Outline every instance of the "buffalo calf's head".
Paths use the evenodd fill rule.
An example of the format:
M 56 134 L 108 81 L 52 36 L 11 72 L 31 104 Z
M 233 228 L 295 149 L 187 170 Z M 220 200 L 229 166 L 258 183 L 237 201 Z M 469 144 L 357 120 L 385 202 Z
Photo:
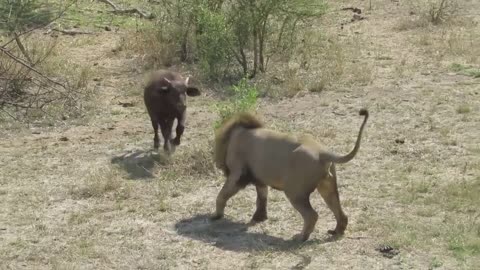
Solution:
M 170 80 L 166 78 L 162 78 L 158 83 L 156 87 L 157 93 L 169 104 L 174 107 L 178 110 L 181 111 L 185 110 L 187 104 L 186 100 L 186 96 L 197 96 L 201 94 L 198 88 L 189 85 L 189 76 L 184 80 Z

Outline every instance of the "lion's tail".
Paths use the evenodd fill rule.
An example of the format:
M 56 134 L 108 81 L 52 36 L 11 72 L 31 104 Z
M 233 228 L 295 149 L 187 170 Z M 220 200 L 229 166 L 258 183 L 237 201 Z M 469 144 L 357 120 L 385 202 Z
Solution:
M 227 150 L 232 131 L 239 127 L 247 129 L 252 129 L 259 128 L 263 127 L 263 123 L 257 118 L 252 114 L 247 112 L 243 112 L 235 115 L 229 119 L 217 130 L 215 135 L 214 156 L 215 163 L 217 168 L 221 169 L 228 176 L 228 169 L 226 165 L 226 160 Z
M 357 138 L 357 140 L 353 150 L 345 156 L 341 156 L 331 153 L 328 154 L 328 159 L 335 163 L 346 163 L 353 159 L 357 153 L 360 147 L 360 144 L 364 127 L 369 117 L 369 113 L 367 109 L 362 109 L 359 111 L 359 115 L 364 116 L 364 119 L 359 131 Z

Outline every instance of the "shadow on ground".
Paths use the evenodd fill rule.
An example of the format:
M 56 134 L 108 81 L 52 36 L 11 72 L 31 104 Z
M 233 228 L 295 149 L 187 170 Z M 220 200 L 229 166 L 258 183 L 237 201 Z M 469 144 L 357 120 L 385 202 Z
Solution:
M 119 165 L 123 169 L 129 174 L 129 179 L 140 179 L 151 178 L 154 176 L 152 172 L 156 164 L 160 165 L 164 165 L 168 163 L 168 158 L 165 153 L 161 153 L 154 151 L 135 150 L 113 157 L 110 163 Z
M 225 250 L 240 252 L 249 251 L 275 250 L 280 251 L 290 251 L 313 244 L 323 244 L 329 242 L 335 241 L 335 237 L 330 237 L 323 239 L 311 239 L 303 243 L 299 241 L 288 239 L 288 240 L 258 232 L 248 232 L 249 225 L 247 224 L 231 221 L 224 218 L 217 221 L 211 221 L 208 215 L 198 215 L 180 221 L 175 224 L 176 231 L 181 235 L 208 243 Z

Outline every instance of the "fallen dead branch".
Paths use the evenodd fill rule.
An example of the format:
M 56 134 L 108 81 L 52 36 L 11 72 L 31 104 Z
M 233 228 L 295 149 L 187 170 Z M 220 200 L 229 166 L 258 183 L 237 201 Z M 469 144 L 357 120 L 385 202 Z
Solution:
M 76 35 L 91 35 L 95 34 L 95 33 L 87 31 L 84 31 L 72 29 L 68 30 L 54 28 L 47 31 L 47 34 L 53 31 L 61 33 L 65 35 L 75 36 Z
M 5 55 L 14 61 L 23 66 L 31 71 L 32 71 L 44 79 L 51 83 L 59 86 L 65 89 L 66 89 L 66 86 L 62 84 L 51 79 L 36 69 L 31 66 L 27 63 L 21 59 L 17 57 L 4 48 L 2 47 L 0 47 L 0 52 L 4 53 Z
M 137 14 L 142 18 L 150 19 L 153 18 L 153 14 L 151 13 L 147 13 L 136 8 L 131 8 L 127 9 L 119 8 L 116 4 L 109 0 L 98 0 L 98 1 L 106 4 L 113 8 L 113 9 L 112 13 L 117 14 Z
M 81 113 L 81 99 L 85 94 L 76 89 L 61 83 L 49 77 L 23 59 L 20 58 L 5 48 L 0 47 L 0 57 L 4 58 L 0 64 L 0 111 L 5 114 L 18 121 L 30 121 L 28 117 L 24 117 L 36 112 L 53 119 L 59 115 L 51 115 L 46 108 L 53 106 L 60 107 L 66 109 L 71 113 Z
M 11 32 L 12 38 L 6 42 L 0 45 L 0 116 L 5 115 L 22 122 L 24 121 L 28 122 L 32 119 L 28 116 L 33 116 L 37 119 L 59 119 L 63 114 L 74 115 L 81 115 L 83 109 L 82 105 L 89 93 L 84 78 L 75 79 L 67 78 L 60 80 L 46 75 L 37 65 L 45 60 L 53 50 L 53 45 L 42 55 L 38 55 L 33 59 L 21 42 L 20 37 L 39 29 L 51 27 L 52 23 L 64 15 L 68 8 L 78 1 L 76 0 L 69 0 L 68 5 L 54 18 L 47 22 L 29 29 L 26 29 L 22 32 Z M 48 32 L 56 31 L 66 35 L 93 34 L 85 31 L 50 28 Z M 14 41 L 16 44 L 15 49 L 10 46 Z

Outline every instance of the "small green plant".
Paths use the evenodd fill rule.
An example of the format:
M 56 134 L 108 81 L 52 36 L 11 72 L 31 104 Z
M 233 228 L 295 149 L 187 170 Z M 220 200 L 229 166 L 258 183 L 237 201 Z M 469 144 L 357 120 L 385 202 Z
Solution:
M 463 65 L 458 63 L 453 63 L 450 67 L 451 70 L 460 74 L 473 77 L 476 78 L 480 78 L 480 69 L 470 66 Z
M 215 128 L 217 128 L 233 115 L 240 112 L 250 111 L 255 109 L 257 103 L 258 91 L 256 87 L 249 84 L 246 79 L 242 79 L 238 84 L 233 86 L 230 90 L 231 94 L 229 101 L 216 105 L 215 107 L 219 116 L 219 118 L 215 124 Z
M 458 106 L 456 110 L 458 114 L 466 114 L 471 112 L 471 107 L 466 104 L 462 104 Z
M 456 235 L 452 235 L 450 241 L 449 239 L 448 247 L 454 254 L 458 259 L 463 260 L 470 257 L 480 254 L 480 241 L 478 229 L 473 226 L 467 225 L 469 226 L 457 224 L 460 228 Z
M 441 267 L 444 264 L 436 257 L 434 257 L 431 262 L 430 264 L 430 268 L 428 269 L 433 269 Z

